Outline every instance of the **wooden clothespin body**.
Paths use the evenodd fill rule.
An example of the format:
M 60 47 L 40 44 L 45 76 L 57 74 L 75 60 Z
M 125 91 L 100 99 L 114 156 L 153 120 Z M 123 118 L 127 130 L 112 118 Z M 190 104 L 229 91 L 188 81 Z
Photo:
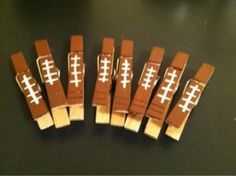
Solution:
M 147 109 L 146 116 L 149 117 L 148 121 L 146 125 L 144 133 L 150 137 L 156 139 L 158 138 L 160 131 L 167 113 L 172 100 L 179 86 L 180 80 L 185 69 L 189 55 L 185 53 L 181 52 L 178 52 L 172 62 L 170 66 L 166 69 L 165 74 L 162 81 L 159 86 L 148 108 Z
M 29 109 L 31 113 L 32 117 L 37 123 L 40 129 L 42 130 L 47 128 L 53 125 L 54 123 L 52 119 L 49 111 L 41 94 L 41 90 L 38 84 L 34 78 L 30 70 L 22 53 L 20 52 L 19 52 L 12 55 L 12 61 L 16 74 L 16 80 L 22 92 L 23 93 Z
M 138 87 L 135 93 L 135 95 L 132 101 L 129 109 L 129 113 L 125 122 L 124 128 L 130 130 L 134 132 L 138 132 L 139 129 L 144 115 L 146 111 L 152 91 L 157 82 L 158 78 L 158 75 L 161 63 L 163 59 L 164 52 L 163 48 L 154 47 L 152 50 L 151 54 L 148 61 L 145 63 L 141 76 L 139 80 Z
M 47 40 L 39 40 L 35 42 L 35 46 L 38 57 L 37 60 L 38 69 L 40 74 L 41 79 L 44 84 L 46 88 L 48 98 L 53 118 L 55 125 L 56 128 L 59 128 L 70 125 L 70 121 L 68 115 L 67 108 L 66 110 L 67 105 L 67 101 L 66 97 L 60 78 L 60 72 L 56 65 L 51 53 Z
M 184 90 L 179 100 L 173 109 L 168 116 L 166 120 L 166 122 L 169 124 L 165 134 L 178 141 L 180 138 L 188 118 L 190 114 L 193 109 L 198 103 L 202 93 L 213 73 L 215 68 L 212 65 L 204 63 L 201 66 L 197 72 L 193 79 L 191 79 L 187 82 Z
M 116 76 L 116 84 L 113 103 L 112 109 L 111 120 L 111 124 L 112 126 L 123 127 L 124 125 L 126 115 L 127 115 L 130 104 L 131 94 L 131 86 L 133 73 L 132 69 L 133 63 L 133 41 L 129 40 L 123 40 L 121 46 L 121 51 L 120 56 L 117 60 L 117 64 L 116 73 L 115 78 Z
M 74 121 L 80 120 L 84 120 L 84 84 L 85 66 L 84 62 L 83 45 L 83 37 L 80 35 L 74 35 L 72 36 L 71 37 L 70 52 L 68 55 L 68 81 L 67 98 L 69 109 L 69 116 L 71 121 L 76 120 Z
M 93 97 L 92 105 L 96 107 L 96 115 L 95 122 L 98 124 L 109 124 L 110 122 L 110 114 L 111 96 L 112 76 L 113 72 L 114 52 L 115 49 L 114 44 L 114 39 L 110 38 L 104 38 L 103 41 L 103 45 L 101 54 L 98 56 L 97 61 L 97 67 L 98 69 L 96 82 Z

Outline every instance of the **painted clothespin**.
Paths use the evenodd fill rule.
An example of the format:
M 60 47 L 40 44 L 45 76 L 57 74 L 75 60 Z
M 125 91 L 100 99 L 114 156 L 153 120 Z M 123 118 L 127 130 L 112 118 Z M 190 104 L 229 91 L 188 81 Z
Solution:
M 53 118 L 55 125 L 56 128 L 58 128 L 70 125 L 70 121 L 68 115 L 66 107 L 67 105 L 67 101 L 62 85 L 60 78 L 60 72 L 55 63 L 50 50 L 47 40 L 43 39 L 45 40 L 39 40 L 35 42 L 35 46 L 38 57 L 37 60 L 37 64 L 42 83 L 45 85 L 49 102 Z
M 162 81 L 159 86 L 151 102 L 148 107 L 146 112 L 146 116 L 149 118 L 144 131 L 145 134 L 152 138 L 157 139 L 161 130 L 164 121 L 170 105 L 174 95 L 176 92 L 179 86 L 180 80 L 185 69 L 189 55 L 186 53 L 181 52 L 177 52 L 177 53 L 170 66 L 166 69 L 165 74 Z
M 92 105 L 96 107 L 96 117 L 95 122 L 99 124 L 109 124 L 110 122 L 110 116 L 111 92 L 112 80 L 114 53 L 115 48 L 114 45 L 114 39 L 110 38 L 104 38 L 103 41 L 102 53 L 97 57 L 97 70 L 98 68 L 96 83 L 94 91 Z
M 133 41 L 129 40 L 122 40 L 120 57 L 117 59 L 116 78 L 116 84 L 113 103 L 112 109 L 111 120 L 111 125 L 115 126 L 122 127 L 124 126 L 125 118 L 128 112 L 129 104 L 130 106 L 131 92 L 131 85 L 133 73 L 132 71 L 133 59 Z
M 154 47 L 149 58 L 148 62 L 146 62 L 143 69 L 134 98 L 133 99 L 129 109 L 129 113 L 125 122 L 124 128 L 130 130 L 134 132 L 138 132 L 139 129 L 144 115 L 149 102 L 149 101 L 152 91 L 158 80 L 158 74 L 163 58 L 164 52 L 164 48 Z
M 33 119 L 36 121 L 40 129 L 43 130 L 53 125 L 54 125 L 54 123 L 49 112 L 44 100 L 41 94 L 41 90 L 38 84 L 32 75 L 32 74 L 29 68 L 23 55 L 23 53 L 19 52 L 17 53 L 16 53 L 11 56 L 13 65 L 15 70 L 16 74 L 15 78 L 24 96 Z
M 202 93 L 205 87 L 214 71 L 215 68 L 211 65 L 205 63 L 201 65 L 201 66 L 196 74 L 193 79 L 191 79 L 187 82 L 184 90 L 179 100 L 173 109 L 168 116 L 166 120 L 166 122 L 169 124 L 165 134 L 178 141 L 179 141 L 180 138 L 188 118 L 190 114 L 193 109 L 198 103 Z
M 74 120 L 84 120 L 84 83 L 85 65 L 83 61 L 83 37 L 80 35 L 73 35 L 72 37 L 71 35 L 70 52 L 68 55 L 68 83 L 67 98 L 69 109 L 69 116 L 71 121 Z

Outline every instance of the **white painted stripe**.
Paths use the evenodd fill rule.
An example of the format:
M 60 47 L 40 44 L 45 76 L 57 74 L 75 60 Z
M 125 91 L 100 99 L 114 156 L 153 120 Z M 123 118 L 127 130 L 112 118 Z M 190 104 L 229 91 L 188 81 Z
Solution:
M 53 85 L 55 81 L 59 80 L 58 79 L 58 77 L 54 78 L 52 77 L 59 74 L 56 72 L 51 72 L 51 70 L 49 69 L 54 68 L 54 65 L 50 65 L 50 64 L 54 64 L 54 62 L 50 60 L 48 60 L 46 59 L 42 64 L 42 65 L 46 66 L 41 69 L 46 70 L 46 73 L 43 77 L 45 78 L 44 82 L 45 80 L 45 83 L 50 83 L 48 84 Z
M 170 92 L 174 90 L 168 87 L 162 87 L 160 88 L 166 92 Z
M 105 57 L 102 61 L 101 59 L 101 65 L 100 69 L 102 69 L 103 73 L 102 71 L 99 75 L 99 79 L 97 79 L 103 83 L 104 83 L 109 80 L 108 79 L 107 77 L 109 74 L 108 70 L 110 69 L 109 66 L 110 61 L 106 58 Z
M 171 84 L 175 84 L 175 81 L 167 79 L 164 80 L 164 81 Z
M 189 103 L 190 104 L 194 104 L 196 103 L 190 100 Z M 186 98 L 181 99 L 186 102 L 187 101 L 189 100 Z
M 161 103 L 164 103 L 165 100 L 168 100 L 169 102 L 170 98 L 164 95 L 160 94 L 156 95 L 161 98 Z
M 76 64 L 71 64 L 72 69 L 74 67 L 80 66 L 80 64 L 74 63 Z M 75 61 L 77 61 L 76 59 Z
M 37 99 L 39 100 L 42 99 L 42 96 L 38 96 Z M 33 100 L 31 100 L 30 103 L 35 103 L 35 101 Z M 37 102 L 36 104 L 38 104 Z M 39 102 L 40 101 L 38 101 L 38 102 Z
M 106 78 L 99 78 L 99 81 L 103 82 L 103 83 L 109 80 Z
M 35 94 L 38 94 L 40 92 L 38 91 L 34 91 Z M 32 97 L 32 95 L 30 94 L 28 95 L 26 96 L 28 97 Z
M 192 95 L 191 92 L 186 92 L 186 95 L 190 96 L 190 95 L 194 98 L 196 98 L 196 95 Z
M 54 63 L 54 61 L 50 60 L 48 60 L 46 59 L 47 62 L 43 62 L 42 65 L 45 65 L 46 67 L 46 65 Z
M 30 84 L 30 83 L 28 84 L 32 87 L 36 85 L 35 83 Z M 27 90 L 29 88 L 25 87 L 24 90 Z
M 23 75 L 23 79 L 22 83 L 26 84 L 25 85 L 25 86 L 24 90 L 28 90 L 29 91 L 29 95 L 28 93 L 27 97 L 31 97 L 32 99 L 30 102 L 32 103 L 39 104 L 39 102 L 40 96 L 36 96 L 36 95 L 38 92 L 39 91 L 34 91 L 33 88 L 33 86 L 37 85 L 35 83 L 31 84 L 30 84 L 29 80 L 33 78 L 32 77 L 28 77 L 25 75 Z
M 121 84 L 122 82 L 122 87 L 125 88 L 126 88 L 127 84 L 130 83 L 130 80 L 128 80 L 129 73 L 128 72 L 130 69 L 130 65 L 127 59 L 125 59 L 123 64 L 122 62 L 122 68 L 120 69 L 124 72 L 120 75 L 122 76 Z
M 32 79 L 31 75 L 30 77 L 26 77 L 28 78 L 22 80 L 21 83 L 26 83 L 24 82 L 28 81 Z
M 182 112 L 190 112 L 191 109 L 188 107 L 190 104 L 195 104 L 196 102 L 197 101 L 192 101 L 193 98 L 197 98 L 196 97 L 195 93 L 200 91 L 199 86 L 197 85 L 191 85 L 189 86 L 192 90 L 193 91 L 189 92 L 184 93 L 189 96 L 186 98 L 183 97 L 182 99 L 184 102 L 184 104 L 179 104 L 178 106 L 182 108 Z
M 167 78 L 163 81 L 168 83 L 166 87 L 164 87 L 164 86 L 160 88 L 165 91 L 164 92 L 163 94 L 158 94 L 157 96 L 161 98 L 160 104 L 161 103 L 163 104 L 165 101 L 166 100 L 168 101 L 172 99 L 168 97 L 167 97 L 169 92 L 171 92 L 174 90 L 170 88 L 172 87 L 171 86 L 175 84 L 175 78 L 177 77 L 176 70 L 172 70 L 174 71 L 170 73 L 167 73 L 168 76 L 172 76 L 171 77 L 170 79 Z
M 190 109 L 184 105 L 180 104 L 178 105 L 181 109 L 182 107 L 182 112 L 190 112 Z
M 151 87 L 150 82 L 151 82 L 151 78 L 154 77 L 155 72 L 156 74 L 156 69 L 155 71 L 152 65 L 150 69 L 149 67 L 147 70 L 147 74 L 146 72 L 145 77 L 143 80 L 145 82 L 141 84 L 144 88 L 146 90 Z
M 77 75 L 83 73 L 79 71 L 74 72 L 74 71 L 70 73 L 73 75 Z
M 47 83 L 50 83 L 52 86 L 53 82 L 54 82 L 60 79 L 56 78 L 52 78 L 49 80 L 44 81 Z
M 82 82 L 81 78 L 80 80 L 78 76 L 78 75 L 82 73 L 79 71 L 78 70 L 81 65 L 77 62 L 82 58 L 80 57 L 76 56 L 78 55 L 73 55 L 75 56 L 70 59 L 73 61 L 75 61 L 70 65 L 73 69 L 73 72 L 72 70 L 71 75 L 73 75 L 73 80 L 70 80 L 70 83 L 75 84 L 75 87 L 78 87 L 80 82 Z
M 50 69 L 54 67 L 53 65 L 49 66 L 47 68 L 45 67 L 41 70 L 45 70 Z
M 54 72 L 49 75 L 44 75 L 44 78 L 46 78 L 50 76 L 58 75 L 58 73 L 56 72 Z
M 200 88 L 199 90 L 198 85 L 192 86 L 191 84 L 190 87 L 191 89 L 195 89 L 195 91 L 200 92 Z M 197 86 L 197 87 L 196 88 L 196 86 Z

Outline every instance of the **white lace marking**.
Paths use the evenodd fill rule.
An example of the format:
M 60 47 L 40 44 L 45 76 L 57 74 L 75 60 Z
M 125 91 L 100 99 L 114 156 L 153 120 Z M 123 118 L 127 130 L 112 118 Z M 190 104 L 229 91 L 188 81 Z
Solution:
M 43 77 L 48 78 L 49 76 L 53 76 L 59 74 L 55 72 L 54 72 L 49 75 L 46 75 Z
M 169 101 L 171 99 L 167 96 L 168 94 L 168 93 L 173 91 L 173 89 L 171 89 L 171 87 L 174 83 L 175 85 L 175 78 L 177 77 L 176 70 L 172 70 L 174 71 L 171 73 L 167 73 L 168 76 L 170 76 L 170 79 L 165 78 L 167 79 L 163 80 L 168 83 L 166 87 L 162 87 L 162 90 L 164 90 L 164 92 L 165 93 L 156 95 L 161 98 L 161 101 L 162 105 L 165 101 L 165 100 Z
M 147 69 L 148 72 L 144 75 L 146 76 L 144 79 L 144 83 L 141 84 L 144 88 L 146 90 L 151 87 L 150 82 L 151 84 L 151 78 L 155 76 L 154 75 L 156 72 L 157 71 L 153 69 L 153 65 L 152 67 Z
M 27 97 L 31 97 L 33 99 L 29 102 L 32 103 L 39 104 L 39 99 L 43 98 L 41 97 L 43 96 L 37 96 L 36 94 L 40 92 L 38 91 L 34 91 L 32 87 L 36 85 L 35 83 L 31 84 L 30 83 L 29 81 L 33 78 L 32 77 L 28 77 L 25 75 L 23 75 L 23 81 L 22 79 L 21 83 L 25 84 L 24 90 L 28 90 L 29 91 L 29 95 L 28 93 Z
M 109 75 L 108 70 L 110 69 L 109 66 L 110 62 L 107 58 L 103 58 L 105 59 L 101 60 L 101 64 L 102 64 L 100 69 L 104 70 L 99 74 L 99 78 L 98 78 L 100 82 L 101 80 L 103 84 L 104 83 L 109 80 L 107 77 Z
M 80 64 L 77 62 L 82 58 L 80 57 L 79 57 L 76 55 L 70 59 L 73 61 L 74 61 L 70 66 L 72 67 L 73 71 L 71 73 L 72 77 L 73 75 L 73 80 L 70 80 L 70 83 L 75 84 L 75 87 L 78 87 L 80 82 L 82 81 L 82 80 L 78 78 L 78 75 L 82 73 L 79 71 L 78 72 L 78 67 L 80 67 Z
M 28 84 L 32 87 L 36 85 L 35 83 L 31 84 L 30 83 Z M 29 88 L 25 87 L 24 86 L 24 90 L 27 90 Z
M 55 66 L 51 65 L 55 63 L 51 60 L 49 61 L 46 59 L 42 64 L 42 66 L 45 66 L 41 69 L 44 70 L 46 70 L 46 74 L 43 76 L 45 80 L 45 82 L 51 84 L 49 85 L 53 85 L 55 81 L 59 80 L 58 79 L 57 77 L 55 78 L 52 77 L 59 74 L 56 72 L 51 72 L 51 70 L 49 70 Z
M 190 85 L 190 87 L 192 90 L 193 91 L 189 92 L 184 93 L 188 95 L 188 97 L 186 98 L 182 98 L 182 100 L 186 103 L 177 105 L 181 108 L 182 108 L 182 112 L 190 112 L 191 109 L 187 107 L 191 104 L 195 104 L 195 102 L 191 100 L 193 99 L 191 98 L 196 98 L 196 97 L 195 93 L 198 92 L 200 92 L 199 86 L 197 85 L 194 86 Z
M 127 79 L 129 75 L 129 72 L 128 72 L 130 69 L 130 65 L 127 59 L 126 58 L 123 64 L 122 62 L 122 68 L 121 69 L 123 72 L 121 75 L 123 79 L 121 81 L 123 89 L 124 88 L 126 88 L 127 83 L 130 83 L 130 80 Z

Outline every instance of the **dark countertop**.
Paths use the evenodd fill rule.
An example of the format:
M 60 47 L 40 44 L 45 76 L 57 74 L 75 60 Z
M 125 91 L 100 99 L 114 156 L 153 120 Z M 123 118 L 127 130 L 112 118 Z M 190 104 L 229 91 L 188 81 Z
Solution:
M 206 1 L 182 0 L 177 2 L 168 0 L 152 1 L 139 0 L 135 1 L 111 1 L 107 0 L 71 1 L 53 0 L 47 1 L 8 0 L 0 2 L 0 107 L 1 111 L 0 130 L 0 174 L 7 174 L 236 174 L 236 114 L 235 110 L 236 100 L 236 74 L 235 70 L 236 62 L 236 1 L 231 0 L 210 0 Z M 190 59 L 183 77 L 181 86 L 175 99 L 176 102 L 187 80 L 193 76 L 198 68 L 205 61 L 215 66 L 216 70 L 204 92 L 198 105 L 191 115 L 180 142 L 176 142 L 165 136 L 163 131 L 158 141 L 152 140 L 143 135 L 143 127 L 138 134 L 108 126 L 94 124 L 95 109 L 91 106 L 92 96 L 96 75 L 96 56 L 100 52 L 102 40 L 105 36 L 114 37 L 116 41 L 116 57 L 120 51 L 120 43 L 122 39 L 131 39 L 135 41 L 134 58 L 134 73 L 133 90 L 135 90 L 144 63 L 150 52 L 153 45 L 165 47 L 166 51 L 160 73 L 162 77 L 165 70 L 178 50 L 190 53 Z M 33 43 L 36 39 L 47 38 L 58 66 L 61 70 L 62 81 L 66 86 L 67 74 L 67 54 L 69 50 L 69 39 L 71 34 L 84 34 L 84 39 L 86 71 L 86 109 L 84 122 L 75 122 L 67 128 L 59 129 L 51 128 L 42 132 L 32 120 L 22 95 L 14 79 L 15 74 L 10 59 L 11 53 L 22 50 L 34 75 L 40 83 L 35 61 L 36 55 Z

